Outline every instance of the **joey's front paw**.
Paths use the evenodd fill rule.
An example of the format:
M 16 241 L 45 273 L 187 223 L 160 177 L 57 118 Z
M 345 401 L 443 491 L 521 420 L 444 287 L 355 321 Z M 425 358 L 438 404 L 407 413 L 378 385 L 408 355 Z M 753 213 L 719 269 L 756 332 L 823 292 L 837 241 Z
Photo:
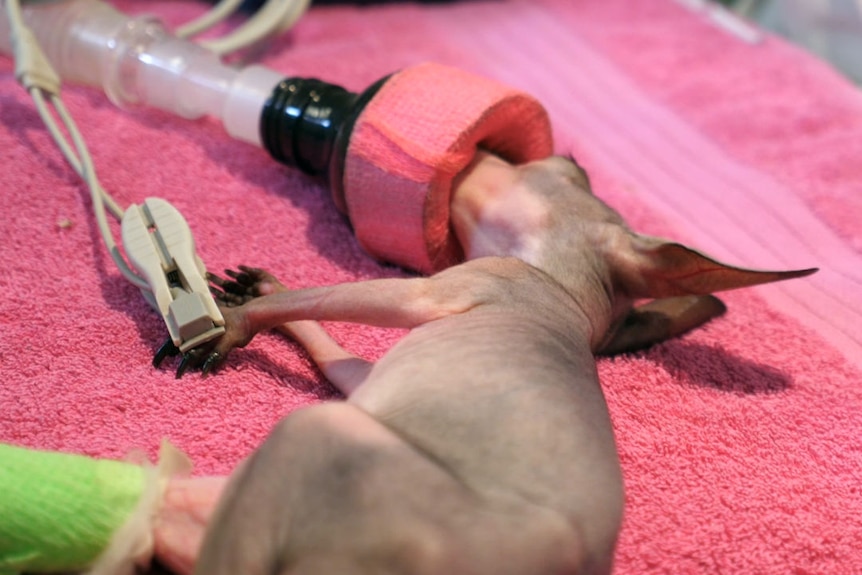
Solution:
M 223 364 L 229 352 L 220 352 L 210 345 L 206 344 L 193 348 L 182 354 L 169 337 L 156 352 L 152 363 L 155 368 L 159 368 L 166 358 L 182 355 L 176 371 L 176 378 L 180 378 L 190 369 L 200 369 L 203 374 L 207 375 Z
M 200 345 L 183 353 L 176 373 L 178 378 L 191 369 L 199 369 L 206 376 L 223 364 L 232 349 L 246 346 L 254 335 L 250 329 L 247 319 L 247 304 L 258 297 L 287 290 L 272 274 L 260 269 L 247 266 L 238 266 L 238 270 L 225 269 L 227 279 L 211 273 L 207 274 L 210 284 L 210 290 L 225 320 L 225 333 L 215 339 Z M 169 338 L 154 355 L 153 364 L 157 368 L 168 357 L 178 356 L 182 353 Z
M 154 367 L 158 368 L 167 357 L 174 357 L 181 354 L 181 358 L 176 371 L 176 377 L 179 378 L 190 369 L 199 369 L 205 376 L 224 364 L 230 351 L 238 347 L 245 347 L 251 340 L 253 335 L 248 328 L 246 317 L 246 310 L 242 305 L 226 306 L 220 304 L 220 309 L 225 321 L 225 333 L 211 341 L 203 343 L 189 350 L 182 354 L 172 340 L 168 338 L 155 354 L 153 360 Z
M 241 265 L 236 270 L 226 269 L 225 273 L 230 279 L 223 278 L 214 274 L 208 274 L 212 294 L 220 305 L 231 307 L 241 305 L 257 297 L 288 290 L 287 288 L 270 273 L 262 269 Z

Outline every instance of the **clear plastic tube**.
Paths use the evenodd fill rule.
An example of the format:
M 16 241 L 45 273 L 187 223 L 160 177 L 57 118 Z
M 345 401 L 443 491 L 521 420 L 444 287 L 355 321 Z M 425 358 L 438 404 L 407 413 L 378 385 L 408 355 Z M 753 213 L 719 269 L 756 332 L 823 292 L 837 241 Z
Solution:
M 218 56 L 193 42 L 174 37 L 157 19 L 150 17 L 129 17 L 100 0 L 53 0 L 26 4 L 23 9 L 24 19 L 35 35 L 48 59 L 64 81 L 102 88 L 117 106 L 140 104 L 155 107 L 188 119 L 198 118 L 207 115 L 220 119 L 232 137 L 260 146 L 259 120 L 262 108 L 283 75 L 275 71 L 259 66 L 236 69 L 221 62 Z M 8 20 L 0 16 L 0 52 L 12 55 Z

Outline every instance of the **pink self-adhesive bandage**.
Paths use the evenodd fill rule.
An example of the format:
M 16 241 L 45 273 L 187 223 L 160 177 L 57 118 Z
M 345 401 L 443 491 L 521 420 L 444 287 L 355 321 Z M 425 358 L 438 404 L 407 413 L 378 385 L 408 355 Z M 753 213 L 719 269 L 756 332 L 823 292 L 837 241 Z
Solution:
M 345 205 L 357 238 L 364 249 L 377 258 L 427 273 L 438 271 L 461 260 L 462 252 L 450 229 L 449 206 L 453 179 L 471 163 L 478 148 L 492 152 L 513 163 L 522 163 L 546 157 L 552 153 L 553 143 L 548 115 L 540 103 L 529 95 L 496 82 L 453 68 L 429 63 L 406 69 L 392 76 L 366 106 L 356 121 L 346 154 L 344 180 Z

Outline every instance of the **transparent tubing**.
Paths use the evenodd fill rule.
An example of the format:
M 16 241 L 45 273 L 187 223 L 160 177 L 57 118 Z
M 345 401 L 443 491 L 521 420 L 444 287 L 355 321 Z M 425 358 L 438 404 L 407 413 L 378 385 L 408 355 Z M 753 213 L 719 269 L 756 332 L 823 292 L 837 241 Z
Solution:
M 24 20 L 34 33 L 49 61 L 63 80 L 102 88 L 111 101 L 121 107 L 136 104 L 151 106 L 190 119 L 208 115 L 221 120 L 226 130 L 232 137 L 261 146 L 259 125 L 261 112 L 274 87 L 282 80 L 284 74 L 259 66 L 237 69 L 223 64 L 217 55 L 193 42 L 174 37 L 157 19 L 150 17 L 129 17 L 100 0 L 55 0 L 26 3 L 23 8 Z M 9 25 L 5 15 L 0 15 L 0 52 L 12 57 Z

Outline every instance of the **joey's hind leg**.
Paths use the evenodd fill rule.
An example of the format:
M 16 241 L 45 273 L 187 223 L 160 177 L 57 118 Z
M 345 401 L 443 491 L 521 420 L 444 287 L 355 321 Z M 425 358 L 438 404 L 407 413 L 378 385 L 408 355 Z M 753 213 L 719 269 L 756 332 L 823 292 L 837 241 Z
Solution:
M 205 533 L 228 479 L 227 477 L 173 477 L 164 484 L 162 499 L 153 521 L 153 540 L 155 556 L 159 564 L 177 575 L 187 575 L 192 574 Z
M 374 364 L 352 354 L 339 345 L 319 323 L 307 320 L 285 323 L 275 329 L 292 338 L 304 347 L 325 377 L 340 391 L 346 396 L 350 396 L 365 380 Z
M 318 322 L 307 320 L 284 323 L 275 329 L 293 339 L 305 349 L 326 378 L 347 397 L 365 380 L 373 364 L 352 354 L 339 345 Z M 282 292 L 289 291 L 275 276 L 261 269 L 241 266 L 239 271 L 226 270 L 226 274 L 233 279 L 227 280 L 214 275 L 210 275 L 210 281 L 221 289 L 215 296 L 226 305 L 240 305 L 256 297 Z
M 618 326 L 613 329 L 597 351 L 602 355 L 611 355 L 644 349 L 654 344 L 683 334 L 724 313 L 727 309 L 719 299 L 711 295 L 689 295 L 658 299 L 633 308 Z

